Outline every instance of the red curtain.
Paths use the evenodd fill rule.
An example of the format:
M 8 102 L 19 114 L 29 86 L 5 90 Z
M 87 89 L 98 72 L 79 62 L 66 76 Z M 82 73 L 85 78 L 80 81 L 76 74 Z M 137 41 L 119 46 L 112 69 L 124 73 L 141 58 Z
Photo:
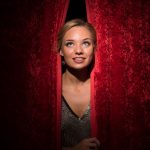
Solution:
M 68 7 L 69 1 L 63 0 L 49 1 L 51 0 L 45 0 L 42 6 L 44 10 L 42 15 L 42 19 L 38 16 L 41 16 L 40 12 L 34 11 L 32 15 L 31 21 L 28 25 L 29 30 L 32 31 L 27 35 L 31 35 L 32 40 L 29 60 L 28 61 L 28 68 L 27 68 L 30 77 L 28 81 L 29 88 L 28 95 L 28 99 L 29 103 L 28 108 L 30 108 L 30 114 L 32 114 L 32 133 L 33 139 L 38 146 L 37 148 L 42 150 L 51 149 L 60 149 L 60 119 L 61 113 L 60 115 L 61 85 L 61 63 L 60 56 L 58 55 L 56 43 L 57 41 L 57 34 L 59 29 L 62 25 L 64 23 Z M 42 22 L 40 26 L 35 23 Z M 37 40 L 38 37 L 38 42 Z
M 97 136 L 101 142 L 101 148 L 104 150 L 146 150 L 150 149 L 150 77 L 150 43 L 149 39 L 150 35 L 150 2 L 145 0 L 95 0 L 86 0 L 87 13 L 88 19 L 95 27 L 97 31 L 98 45 L 96 55 L 95 53 L 96 61 L 94 71 L 92 77 L 94 86 L 92 100 L 92 106 L 95 110 L 92 109 L 95 119 L 91 118 L 92 128 L 92 134 Z
M 60 140 L 59 123 L 58 125 L 59 118 L 57 106 L 57 100 L 60 96 L 60 79 L 57 81 L 57 74 L 60 74 L 60 57 L 57 56 L 57 52 L 56 43 L 58 30 L 65 20 L 69 2 L 68 0 L 53 0 L 55 1 L 47 0 L 24 0 L 20 1 L 16 0 L 12 1 L 4 1 L 0 5 L 4 16 L 1 19 L 2 24 L 0 28 L 3 36 L 1 39 L 2 45 L 2 59 L 4 66 L 0 73 L 3 75 L 3 83 L 2 81 L 3 88 L 2 92 L 5 99 L 3 99 L 2 110 L 3 114 L 1 132 L 2 130 L 1 141 L 4 146 L 4 149 L 33 150 L 55 150 Z
M 49 0 L 15 0 L 9 2 L 4 0 L 1 4 L 2 8 L 1 28 L 2 36 L 1 40 L 2 48 L 2 64 L 5 66 L 1 69 L 2 81 L 2 113 L 1 140 L 6 149 L 12 148 L 22 150 L 51 150 L 60 149 L 60 124 L 61 78 L 60 58 L 56 52 L 56 35 L 65 18 L 69 2 L 69 0 L 57 0 L 53 1 Z M 97 136 L 101 142 L 101 148 L 104 150 L 146 150 L 150 148 L 150 78 L 150 49 L 149 34 L 150 28 L 149 24 L 150 20 L 150 2 L 142 0 L 86 0 L 88 20 L 95 26 L 98 36 L 98 46 L 96 54 L 96 63 L 92 77 L 92 110 L 91 114 L 92 134 Z

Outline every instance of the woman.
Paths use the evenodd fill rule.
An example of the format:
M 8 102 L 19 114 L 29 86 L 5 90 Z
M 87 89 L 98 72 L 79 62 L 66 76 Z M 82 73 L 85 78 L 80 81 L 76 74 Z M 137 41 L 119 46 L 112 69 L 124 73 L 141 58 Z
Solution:
M 98 149 L 100 143 L 97 138 L 90 136 L 90 97 L 90 75 L 92 68 L 94 60 L 94 53 L 96 46 L 96 33 L 94 28 L 91 24 L 84 21 L 80 19 L 76 19 L 69 21 L 63 26 L 58 34 L 58 48 L 61 56 L 65 63 L 65 69 L 62 76 L 62 126 L 61 124 L 62 130 L 62 150 L 81 150 Z

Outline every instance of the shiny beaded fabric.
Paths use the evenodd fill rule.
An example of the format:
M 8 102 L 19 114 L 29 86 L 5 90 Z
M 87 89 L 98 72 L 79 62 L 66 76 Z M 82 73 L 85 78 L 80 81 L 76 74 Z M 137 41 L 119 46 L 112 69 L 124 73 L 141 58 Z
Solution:
M 70 147 L 75 145 L 81 141 L 82 139 L 90 137 L 90 107 L 89 105 L 86 111 L 85 111 L 83 116 L 80 118 L 74 113 L 63 96 L 62 97 L 62 114 L 61 131 L 62 147 Z

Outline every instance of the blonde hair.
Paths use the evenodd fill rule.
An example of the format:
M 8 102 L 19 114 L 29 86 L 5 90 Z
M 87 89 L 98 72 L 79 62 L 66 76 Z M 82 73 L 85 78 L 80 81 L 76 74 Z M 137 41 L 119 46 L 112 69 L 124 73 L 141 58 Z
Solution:
M 89 30 L 89 31 L 91 34 L 94 45 L 96 46 L 97 44 L 96 31 L 92 25 L 93 24 L 91 24 L 80 19 L 75 19 L 71 20 L 65 23 L 64 26 L 63 25 L 58 33 L 57 40 L 57 44 L 58 50 L 59 52 L 62 46 L 62 42 L 65 35 L 67 31 L 74 27 L 78 26 L 80 27 L 84 27 Z

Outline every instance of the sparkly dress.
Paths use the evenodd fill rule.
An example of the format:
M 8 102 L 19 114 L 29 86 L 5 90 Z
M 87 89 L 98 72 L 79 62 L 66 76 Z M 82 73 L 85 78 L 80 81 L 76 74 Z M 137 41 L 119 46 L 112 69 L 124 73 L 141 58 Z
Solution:
M 81 118 L 78 117 L 72 110 L 63 96 L 62 97 L 62 114 L 61 127 L 61 131 L 62 147 L 71 147 L 77 144 L 82 140 L 90 137 L 90 106 L 88 106 L 87 110 L 86 110 Z

